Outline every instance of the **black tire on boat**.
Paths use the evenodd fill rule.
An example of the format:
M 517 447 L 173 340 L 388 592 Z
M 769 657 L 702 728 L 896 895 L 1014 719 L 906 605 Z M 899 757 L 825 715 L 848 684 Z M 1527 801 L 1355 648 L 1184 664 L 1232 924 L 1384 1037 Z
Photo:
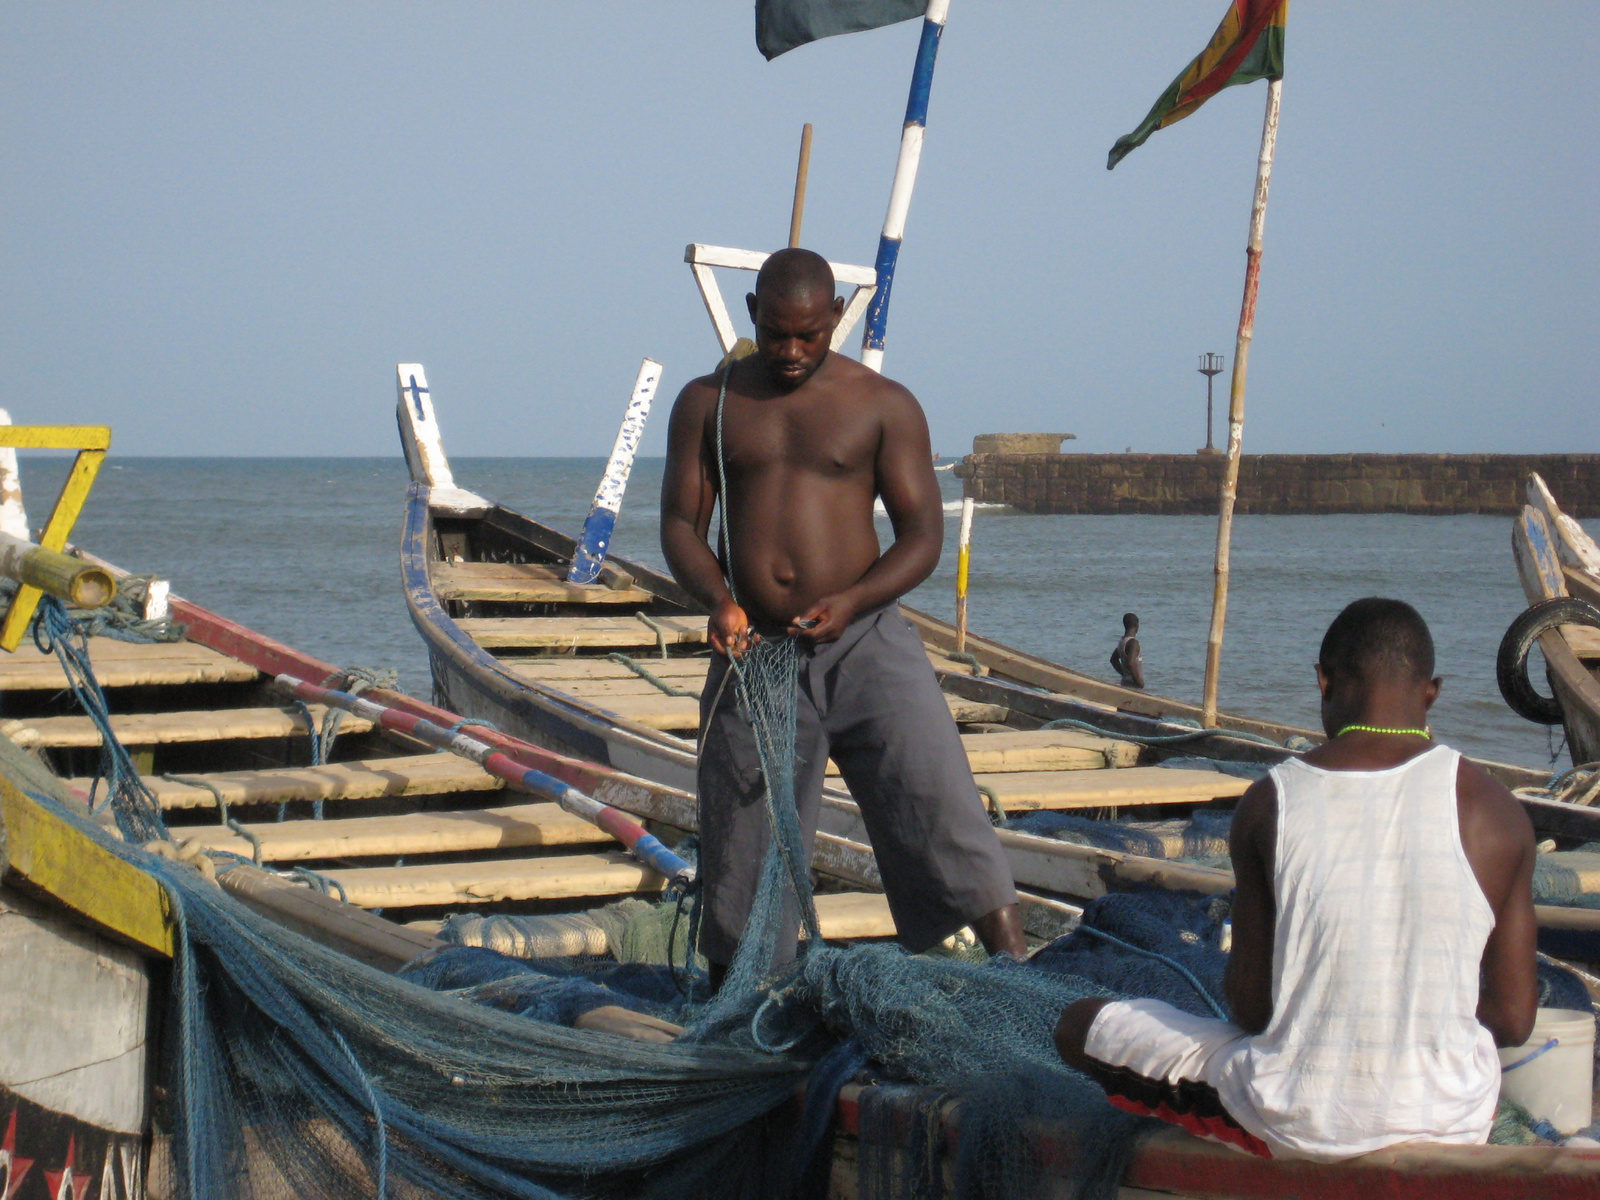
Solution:
M 1537 724 L 1554 725 L 1562 723 L 1563 715 L 1558 700 L 1539 694 L 1532 686 L 1528 673 L 1528 659 L 1533 646 L 1541 634 L 1558 626 L 1572 624 L 1600 628 L 1600 609 L 1582 599 L 1574 597 L 1556 597 L 1534 604 L 1517 617 L 1505 633 L 1497 653 L 1496 674 L 1500 691 L 1508 706 L 1518 715 Z

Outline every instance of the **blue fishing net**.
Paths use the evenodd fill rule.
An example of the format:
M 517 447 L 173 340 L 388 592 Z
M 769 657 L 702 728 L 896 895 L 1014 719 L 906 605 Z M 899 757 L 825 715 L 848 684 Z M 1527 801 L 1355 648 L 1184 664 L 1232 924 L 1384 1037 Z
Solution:
M 1004 962 L 987 965 L 907 955 L 892 946 L 832 947 L 820 940 L 792 797 L 794 650 L 779 640 L 743 667 L 739 694 L 757 719 L 773 832 L 749 929 L 719 996 L 675 993 L 688 974 L 622 964 L 525 962 L 479 948 L 452 947 L 391 976 L 319 945 L 245 908 L 188 865 L 110 836 L 59 792 L 37 794 L 64 819 L 163 883 L 178 932 L 164 1036 L 165 1091 L 158 1118 L 163 1149 L 150 1170 L 162 1193 L 183 1200 L 250 1200 L 285 1197 L 601 1198 L 780 1197 L 817 1173 L 806 1168 L 839 1088 L 863 1063 L 890 1077 L 962 1096 L 962 1190 L 969 1195 L 1016 1195 L 1037 1169 L 1025 1130 L 1039 1116 L 1058 1115 L 1082 1138 L 1078 1180 L 1091 1195 L 1111 1195 L 1141 1123 L 1109 1106 L 1097 1088 L 1059 1063 L 1049 1036 L 1059 1012 L 1073 1000 L 1105 990 L 1087 981 Z M 648 1042 L 570 1027 L 586 1011 L 613 1004 L 688 1025 L 674 1042 Z M 110 800 L 124 829 L 161 829 L 161 812 L 141 790 L 117 789 Z M 811 936 L 797 959 L 780 941 L 791 904 Z M 884 1195 L 905 1176 L 867 1168 L 866 1184 Z M 793 1098 L 809 1079 L 807 1114 L 798 1120 Z
M 1232 811 L 1197 809 L 1188 817 L 1154 821 L 1109 820 L 1086 817 L 1072 813 L 1037 810 L 1009 819 L 1004 827 L 1038 836 L 1147 857 L 1211 866 L 1228 866 L 1228 839 L 1232 818 Z
M 1033 954 L 1031 968 L 1090 981 L 1116 994 L 1158 999 L 1198 1016 L 1225 1015 L 1226 1005 L 1221 984 L 1228 956 L 1221 948 L 1222 931 L 1229 914 L 1228 900 L 1196 894 L 1152 891 L 1106 895 L 1086 905 L 1080 927 Z
M 676 1023 L 682 1020 L 690 1003 L 710 998 L 703 974 L 689 987 L 670 967 L 638 963 L 562 958 L 531 960 L 510 957 L 488 949 L 457 945 L 427 955 L 399 971 L 400 976 L 423 986 L 539 1021 L 571 1026 L 584 1014 L 601 1007 L 615 1006 Z
M 1111 1107 L 1098 1087 L 1061 1064 L 1050 1035 L 1063 1008 L 1090 995 L 1156 995 L 1189 1009 L 1220 993 L 1216 902 L 1110 896 L 1090 907 L 1084 929 L 1047 949 L 1035 964 L 912 956 L 891 945 L 830 946 L 820 939 L 793 803 L 795 651 L 777 638 L 740 666 L 739 699 L 755 718 L 772 834 L 750 923 L 720 994 L 708 1001 L 685 973 L 594 962 L 527 962 L 469 946 L 445 949 L 391 976 L 310 941 L 240 905 L 190 867 L 119 840 L 48 796 L 63 818 L 162 881 L 178 931 L 165 1038 L 164 1160 L 151 1168 L 164 1194 L 179 1200 L 387 1197 L 679 1200 L 714 1195 L 738 1200 L 787 1196 L 816 1173 L 810 1150 L 820 1144 L 837 1089 L 863 1066 L 890 1083 L 917 1087 L 919 1119 L 907 1124 L 890 1091 L 869 1090 L 861 1107 L 863 1200 L 907 1200 L 943 1190 L 944 1101 L 956 1104 L 960 1135 L 955 1177 L 960 1196 L 1010 1197 L 1031 1194 L 1040 1168 L 1031 1132 L 1048 1120 L 1070 1154 L 1067 1194 L 1110 1198 L 1146 1122 Z M 648 1042 L 570 1027 L 586 1012 L 612 1004 L 688 1026 L 674 1042 Z M 123 788 L 112 797 L 125 829 L 160 822 L 160 812 L 138 791 Z M 810 935 L 797 957 L 783 941 L 793 911 Z

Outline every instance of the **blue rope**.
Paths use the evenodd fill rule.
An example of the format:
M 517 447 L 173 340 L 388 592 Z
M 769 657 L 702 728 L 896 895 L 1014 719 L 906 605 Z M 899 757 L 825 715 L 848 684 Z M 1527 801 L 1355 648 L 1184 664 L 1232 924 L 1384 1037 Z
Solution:
M 329 1030 L 334 1040 L 347 1057 L 355 1070 L 375 1120 L 375 1158 L 374 1173 L 377 1185 L 376 1200 L 386 1200 L 388 1146 L 387 1141 L 387 1130 L 377 1090 L 343 1036 L 337 1029 L 330 1026 Z
M 341 883 L 337 880 L 323 875 L 301 866 L 296 866 L 289 869 L 288 874 L 307 883 L 321 895 L 331 896 L 333 890 L 337 890 L 340 900 L 349 904 L 348 896 Z
M 230 815 L 227 802 L 219 786 L 203 777 L 166 773 L 161 777 L 168 781 L 201 788 L 211 793 L 218 807 L 221 823 L 244 840 L 251 846 L 253 864 L 260 867 L 263 863 L 263 850 L 259 838 Z
M 127 751 L 112 730 L 108 701 L 96 678 L 89 653 L 86 632 L 56 597 L 45 595 L 40 602 L 34 630 L 35 645 L 42 653 L 55 653 L 76 700 L 95 727 L 101 740 L 100 755 L 95 782 L 91 787 L 91 801 L 99 779 L 106 779 L 109 801 L 120 832 L 127 841 L 141 844 L 153 840 L 170 840 L 158 801 L 147 787 Z
M 500 727 L 493 722 L 485 719 L 467 717 L 459 720 L 447 727 L 447 732 L 453 735 L 458 733 L 468 726 L 481 726 L 500 733 Z
M 1229 1015 L 1191 971 L 1175 960 L 1161 953 L 1138 946 L 1092 926 L 1080 924 L 1077 931 L 1090 934 L 1124 949 L 1156 960 L 1179 972 L 1220 1020 L 1230 1021 Z

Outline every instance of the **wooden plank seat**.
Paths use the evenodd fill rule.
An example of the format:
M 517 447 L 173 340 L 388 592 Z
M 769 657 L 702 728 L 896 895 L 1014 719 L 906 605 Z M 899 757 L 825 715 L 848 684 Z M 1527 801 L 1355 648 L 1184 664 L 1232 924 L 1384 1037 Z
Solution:
M 699 727 L 699 699 L 691 697 L 674 697 L 651 687 L 648 694 L 611 695 L 587 698 L 595 707 L 654 729 L 669 732 L 695 732 Z M 1007 710 L 998 706 L 946 695 L 946 700 L 954 719 L 960 723 L 1001 721 L 1007 714 Z
M 259 672 L 253 667 L 203 646 L 190 642 L 135 644 L 99 637 L 89 639 L 90 658 L 102 688 L 185 685 L 189 684 L 251 682 L 259 678 Z M 55 654 L 43 654 L 33 644 L 25 644 L 9 655 L 0 655 L 0 691 L 57 691 L 69 686 Z
M 1108 767 L 1129 768 L 1137 762 L 1140 750 L 1136 744 L 1072 730 L 1034 730 L 960 735 L 971 767 L 975 773 L 995 773 L 1102 770 Z M 831 759 L 826 770 L 829 776 L 840 775 L 837 765 Z
M 594 702 L 606 707 L 613 698 L 657 697 L 670 695 L 650 681 L 633 674 L 629 679 L 589 680 L 566 680 L 544 681 L 546 685 L 567 695 Z M 704 677 L 661 677 L 669 684 L 681 690 L 692 692 L 697 696 L 703 691 Z
M 612 852 L 454 863 L 436 863 L 391 867 L 341 868 L 321 872 L 342 885 L 350 902 L 365 907 L 406 907 L 625 896 L 658 892 L 664 887 L 662 878 L 623 852 Z
M 1157 767 L 1134 767 L 1111 770 L 1047 771 L 975 774 L 976 783 L 992 789 L 1006 811 L 1086 809 L 1151 805 L 1203 803 L 1214 799 L 1239 797 L 1252 781 L 1212 771 L 1173 769 Z
M 435 563 L 430 568 L 435 591 L 440 599 L 521 602 L 548 602 L 645 606 L 654 599 L 650 593 L 636 587 L 613 589 L 601 584 L 572 584 L 565 579 L 566 568 L 544 564 L 475 562 Z
M 882 893 L 843 892 L 819 894 L 814 898 L 823 940 L 848 940 L 868 938 L 892 938 L 897 934 L 897 928 L 889 909 L 887 898 Z
M 555 617 L 460 618 L 455 623 L 485 649 L 533 649 L 556 652 L 654 649 L 658 644 L 656 631 L 636 617 Z M 706 640 L 706 616 L 673 616 L 651 618 L 662 629 L 668 644 L 704 644 Z
M 305 718 L 294 708 L 243 708 L 233 709 L 115 715 L 111 716 L 112 731 L 125 746 L 136 746 L 305 736 L 308 732 Z M 23 749 L 98 747 L 102 738 L 87 715 L 14 719 L 0 723 L 0 731 Z M 338 728 L 341 734 L 361 733 L 373 728 L 370 720 L 347 714 Z M 320 727 L 325 708 L 313 704 L 310 710 Z
M 295 801 L 380 799 L 385 797 L 426 796 L 496 791 L 505 785 L 473 763 L 447 753 L 440 753 L 323 765 L 319 767 L 283 768 L 185 775 L 185 779 L 204 779 L 219 790 L 227 804 L 271 804 Z M 147 775 L 143 780 L 164 809 L 214 808 L 217 800 L 209 787 Z M 91 779 L 72 779 L 69 784 L 87 794 Z
M 567 682 L 646 681 L 625 664 L 603 656 L 591 657 L 542 656 L 501 660 L 503 665 L 520 676 L 552 686 L 564 686 Z M 684 687 L 702 687 L 711 662 L 710 653 L 702 652 L 690 656 L 661 659 L 657 651 L 653 649 L 630 655 L 639 665 L 653 674 Z
M 469 852 L 527 846 L 565 846 L 611 843 L 614 839 L 609 834 L 551 802 L 535 802 L 491 808 L 356 818 L 253 823 L 241 826 L 257 838 L 265 862 Z M 248 840 L 221 825 L 180 831 L 179 836 L 208 849 L 225 850 L 250 858 L 253 849 Z

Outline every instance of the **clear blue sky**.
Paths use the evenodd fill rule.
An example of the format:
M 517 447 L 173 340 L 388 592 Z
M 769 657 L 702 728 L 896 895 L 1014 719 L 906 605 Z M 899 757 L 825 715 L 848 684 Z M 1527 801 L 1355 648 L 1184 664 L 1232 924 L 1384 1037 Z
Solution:
M 770 249 L 784 239 L 799 126 L 817 125 L 805 241 L 835 259 L 870 263 L 885 205 L 918 25 L 817 42 L 767 65 L 753 48 L 751 3 L 14 3 L 0 8 L 0 401 L 21 421 L 109 421 L 124 454 L 394 454 L 393 364 L 426 364 L 453 454 L 605 454 L 641 355 L 666 363 L 665 391 L 645 447 L 659 453 L 669 397 L 717 354 L 681 252 L 688 241 Z M 1294 2 L 1245 443 L 1257 452 L 1600 450 L 1600 171 L 1600 4 Z M 926 151 L 895 291 L 885 369 L 920 394 L 941 452 L 964 453 L 977 431 L 1073 430 L 1079 449 L 1193 450 L 1204 434 L 1199 351 L 1231 353 L 1264 84 L 1229 90 L 1107 172 L 1104 156 L 1210 36 L 1223 2 L 954 2 L 933 91 Z

